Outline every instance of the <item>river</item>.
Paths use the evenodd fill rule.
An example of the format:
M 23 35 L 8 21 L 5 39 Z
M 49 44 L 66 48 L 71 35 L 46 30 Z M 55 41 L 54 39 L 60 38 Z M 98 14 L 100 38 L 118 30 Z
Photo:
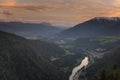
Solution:
M 72 73 L 69 78 L 69 80 L 78 80 L 80 75 L 81 70 L 82 68 L 87 66 L 89 62 L 88 57 L 85 57 L 82 61 L 80 65 L 79 65 L 74 68 L 73 67 Z

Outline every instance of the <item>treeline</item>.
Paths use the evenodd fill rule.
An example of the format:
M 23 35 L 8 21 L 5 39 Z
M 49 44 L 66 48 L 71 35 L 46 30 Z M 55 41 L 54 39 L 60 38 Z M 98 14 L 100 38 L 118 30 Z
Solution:
M 95 77 L 91 79 L 93 80 L 120 80 L 120 71 L 117 67 L 117 65 L 114 65 L 112 70 L 111 68 L 111 71 L 108 71 L 104 69 L 102 70 L 99 76 L 95 76 Z

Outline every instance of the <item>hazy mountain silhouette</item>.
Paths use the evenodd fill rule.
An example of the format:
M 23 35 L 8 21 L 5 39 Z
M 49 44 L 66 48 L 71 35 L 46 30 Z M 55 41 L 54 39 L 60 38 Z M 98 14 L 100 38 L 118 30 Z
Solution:
M 30 36 L 28 35 L 33 36 L 38 36 L 45 37 L 49 37 L 61 31 L 63 29 L 53 26 L 51 25 L 53 24 L 43 22 L 43 23 L 38 24 L 36 23 L 29 23 L 15 22 L 0 22 L 0 30 L 6 31 L 12 33 L 13 33 L 24 36 Z
M 64 31 L 57 35 L 60 37 L 65 38 L 75 38 L 86 37 L 90 37 L 103 36 L 107 36 L 116 35 L 120 34 L 120 18 L 118 17 L 111 18 L 101 17 L 98 17 L 91 19 L 83 23 L 79 24 L 74 27 L 71 28 Z

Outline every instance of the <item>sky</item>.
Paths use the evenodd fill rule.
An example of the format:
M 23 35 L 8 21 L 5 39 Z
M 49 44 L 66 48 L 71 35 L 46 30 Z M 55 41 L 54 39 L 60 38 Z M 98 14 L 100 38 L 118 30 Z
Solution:
M 65 26 L 72 26 L 78 24 L 95 17 L 120 17 L 120 0 L 0 0 L 0 21 L 18 21 L 34 23 L 48 22 L 54 24 L 54 25 Z

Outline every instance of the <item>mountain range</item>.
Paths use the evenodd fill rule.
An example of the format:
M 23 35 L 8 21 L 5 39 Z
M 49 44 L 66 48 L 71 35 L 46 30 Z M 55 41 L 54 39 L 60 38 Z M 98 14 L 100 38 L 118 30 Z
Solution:
M 67 80 L 71 72 L 73 67 L 77 66 L 81 61 L 83 57 L 88 56 L 89 56 L 88 51 L 94 51 L 96 56 L 97 55 L 101 54 L 99 53 L 104 53 L 103 55 L 98 58 L 93 58 L 95 62 L 90 65 L 89 66 L 86 71 L 87 71 L 86 75 L 84 77 L 88 78 L 88 80 L 119 80 L 120 78 L 120 72 L 119 74 L 120 68 L 120 59 L 120 46 L 119 48 L 120 40 L 120 18 L 118 17 L 111 18 L 103 17 L 96 17 L 85 22 L 77 25 L 73 27 L 66 30 L 65 30 L 55 27 L 48 23 L 44 23 L 36 24 L 32 23 L 10 22 L 0 22 L 0 53 L 0 80 Z M 45 40 L 40 40 L 26 39 L 26 37 L 38 37 L 43 38 L 41 37 L 49 38 L 49 40 L 43 41 Z M 69 40 L 73 38 L 73 41 Z M 50 40 L 51 37 L 55 37 L 51 39 Z M 57 44 L 55 43 L 58 42 Z
M 58 34 L 58 37 L 63 38 L 74 38 L 72 39 L 78 38 L 91 37 L 104 36 L 108 36 L 119 35 L 120 33 L 120 18 L 118 17 L 111 18 L 103 17 L 97 17 L 92 19 L 91 19 L 75 26 L 71 28 L 61 32 L 61 33 Z
M 15 22 L 0 22 L 0 30 L 12 33 L 26 37 L 31 37 L 29 38 L 34 37 L 51 37 L 55 34 L 63 30 L 64 29 L 62 29 L 58 27 L 56 27 L 49 23 L 44 22 L 39 24 L 35 23 L 29 23 Z

